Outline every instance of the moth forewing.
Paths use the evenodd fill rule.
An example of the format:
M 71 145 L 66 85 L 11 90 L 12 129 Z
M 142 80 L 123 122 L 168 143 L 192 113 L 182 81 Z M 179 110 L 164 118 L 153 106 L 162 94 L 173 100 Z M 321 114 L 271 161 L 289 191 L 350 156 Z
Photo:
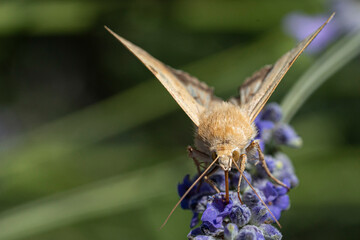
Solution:
M 153 57 L 148 53 L 139 47 L 123 38 L 115 33 L 111 30 L 105 26 L 106 29 L 126 47 L 151 71 L 168 91 L 175 100 L 184 111 L 190 118 L 197 127 L 199 124 L 199 115 L 204 111 L 204 107 L 199 104 L 190 94 L 186 88 L 170 68 L 158 60 Z
M 244 104 L 244 97 L 239 101 L 240 107 L 246 111 L 250 117 L 251 121 L 254 121 L 256 117 L 268 100 L 284 76 L 299 56 L 314 39 L 326 25 L 333 17 L 335 14 L 334 12 L 326 21 L 323 25 L 318 28 L 315 32 L 302 41 L 294 48 L 282 56 L 272 67 L 266 74 L 262 74 L 263 79 L 257 77 L 256 81 L 249 82 L 245 82 L 243 86 L 240 87 L 240 92 L 246 93 L 250 96 Z M 254 87 L 255 83 L 258 86 Z M 263 68 L 259 73 L 264 70 Z M 259 82 L 261 82 L 260 87 Z M 253 74 L 256 75 L 257 73 Z

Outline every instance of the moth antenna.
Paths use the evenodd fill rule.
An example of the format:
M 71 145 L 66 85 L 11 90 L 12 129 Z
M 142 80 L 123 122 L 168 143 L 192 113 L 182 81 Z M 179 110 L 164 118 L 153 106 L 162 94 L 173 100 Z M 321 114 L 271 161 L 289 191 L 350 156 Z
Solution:
M 182 196 L 180 199 L 173 208 L 167 217 L 164 222 L 161 226 L 160 229 L 162 229 L 168 221 L 171 216 L 175 210 L 182 201 L 192 189 L 205 175 L 209 170 L 215 163 L 218 160 L 219 156 L 217 158 L 213 160 L 213 161 L 196 180 L 190 187 Z
M 280 224 L 271 211 L 266 204 L 261 198 L 256 191 L 249 181 L 247 179 L 244 173 L 243 175 L 240 169 L 234 160 L 233 161 L 233 162 L 236 167 L 245 180 L 254 192 L 255 194 L 261 202 L 266 208 L 272 217 L 273 219 L 279 227 L 280 228 L 282 228 Z

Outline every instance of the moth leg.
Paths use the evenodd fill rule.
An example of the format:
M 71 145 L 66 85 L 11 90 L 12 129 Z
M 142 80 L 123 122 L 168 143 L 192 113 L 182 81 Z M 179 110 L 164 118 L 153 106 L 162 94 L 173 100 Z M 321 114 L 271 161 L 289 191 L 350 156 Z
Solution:
M 220 193 L 221 192 L 214 182 L 209 178 L 211 175 L 215 173 L 218 169 L 218 167 L 215 167 L 211 170 L 210 170 L 208 174 L 203 177 L 205 178 L 203 178 L 205 182 L 209 184 L 217 193 Z M 200 182 L 199 187 L 200 189 L 201 184 Z
M 240 187 L 242 178 L 245 168 L 247 160 L 247 158 L 246 154 L 241 154 L 240 157 L 240 173 L 237 189 L 238 198 L 241 204 L 243 204 L 242 200 L 240 196 Z
M 210 175 L 212 175 L 212 173 L 216 172 L 217 168 L 213 168 L 215 169 L 213 170 L 206 176 L 204 176 L 204 180 L 218 193 L 220 193 L 220 191 L 214 182 L 210 179 L 209 178 Z
M 200 175 L 201 171 L 200 170 L 200 165 L 199 161 L 195 158 L 194 153 L 194 149 L 190 146 L 188 146 L 187 149 L 189 157 L 192 158 L 197 169 L 198 174 Z
M 205 153 L 202 152 L 197 150 L 190 146 L 188 146 L 187 149 L 189 157 L 192 158 L 197 168 L 198 174 L 200 175 L 201 173 L 200 166 L 202 162 L 208 163 L 210 160 L 210 156 Z
M 188 146 L 187 150 L 190 158 L 192 158 L 196 166 L 198 174 L 199 175 L 201 174 L 200 165 L 201 164 L 198 159 L 199 158 L 205 160 L 204 162 L 208 162 L 209 156 L 206 154 L 193 148 L 190 146 Z M 205 182 L 206 182 L 218 193 L 220 193 L 220 191 L 216 185 L 209 177 L 210 176 L 215 172 L 216 172 L 217 168 L 215 167 L 205 176 L 204 177 Z M 198 189 L 201 187 L 202 181 L 200 181 L 200 183 L 198 187 Z
M 258 141 L 253 141 L 248 148 L 256 149 L 258 153 L 259 157 L 259 159 L 265 171 L 270 178 L 278 184 L 284 187 L 289 191 L 290 189 L 287 185 L 282 182 L 272 175 L 272 174 L 268 168 L 268 167 L 265 160 L 264 155 L 262 152 L 259 144 Z
M 207 154 L 198 150 L 193 148 L 194 147 L 188 146 L 187 149 L 189 156 L 189 157 L 194 158 L 195 158 L 201 162 L 211 163 L 212 160 L 210 156 Z

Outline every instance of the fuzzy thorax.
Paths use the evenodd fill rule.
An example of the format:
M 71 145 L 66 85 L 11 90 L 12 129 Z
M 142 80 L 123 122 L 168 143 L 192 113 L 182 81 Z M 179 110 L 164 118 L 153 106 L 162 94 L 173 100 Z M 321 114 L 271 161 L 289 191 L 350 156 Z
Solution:
M 213 102 L 201 115 L 195 139 L 195 145 L 201 151 L 209 153 L 214 152 L 219 156 L 226 155 L 230 157 L 235 149 L 243 153 L 245 148 L 249 145 L 250 141 L 255 137 L 257 132 L 254 124 L 250 122 L 249 117 L 242 111 L 240 107 L 228 102 Z

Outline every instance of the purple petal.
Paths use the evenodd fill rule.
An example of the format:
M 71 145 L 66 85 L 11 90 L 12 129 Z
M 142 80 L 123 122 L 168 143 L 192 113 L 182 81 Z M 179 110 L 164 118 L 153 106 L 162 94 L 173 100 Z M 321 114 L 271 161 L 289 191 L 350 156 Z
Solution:
M 248 226 L 244 226 L 239 232 L 238 237 L 237 235 L 237 240 L 265 240 L 265 239 L 261 231 L 258 227 L 251 225 L 246 225 Z
M 232 205 L 232 201 L 230 201 L 227 205 L 224 200 L 224 195 L 222 194 L 216 194 L 214 197 L 213 201 L 212 202 L 212 206 L 217 209 L 218 212 L 220 213 L 226 211 L 226 208 L 228 205 Z M 232 206 L 228 206 L 230 207 Z
M 281 210 L 285 210 L 289 208 L 290 204 L 290 200 L 288 195 L 282 195 L 284 196 L 280 196 L 273 202 L 274 206 L 276 206 L 280 208 Z
M 198 213 L 194 213 L 192 219 L 191 218 L 190 228 L 192 228 L 196 226 L 199 222 L 199 216 L 198 218 L 199 214 Z
M 230 182 L 231 186 L 233 189 L 237 189 L 240 174 L 238 171 L 230 175 Z M 244 191 L 248 186 L 247 182 L 243 179 L 245 178 L 243 177 L 241 182 L 240 189 L 242 191 Z M 246 178 L 250 183 L 252 182 L 252 178 L 250 174 L 246 171 L 244 171 L 244 175 Z M 236 193 L 236 197 L 235 199 L 239 199 L 238 198 Z M 233 200 L 234 202 L 234 198 Z
M 210 221 L 204 221 L 201 225 L 201 229 L 206 235 L 210 235 L 214 236 L 218 234 L 218 233 L 223 231 L 223 226 L 221 224 L 209 222 Z
M 227 224 L 224 230 L 224 235 L 225 239 L 235 239 L 235 238 L 238 234 L 239 229 L 238 229 L 237 225 L 233 223 L 228 223 L 230 224 Z
M 282 110 L 280 106 L 276 103 L 270 103 L 265 106 L 266 107 L 262 110 L 261 119 L 263 120 L 267 120 L 272 122 L 275 123 L 279 122 L 282 118 Z
M 236 205 L 238 206 L 233 206 L 230 214 L 229 215 L 231 222 L 236 224 L 240 227 L 244 226 L 246 224 L 250 221 L 251 213 L 249 208 L 245 205 Z
M 270 210 L 277 220 L 279 220 L 281 215 L 281 209 L 278 207 L 274 205 L 270 205 L 272 206 L 268 206 Z M 272 216 L 271 215 L 271 220 L 273 220 Z
M 203 236 L 199 235 L 201 236 L 197 236 L 193 239 L 196 240 L 215 240 L 217 239 L 211 236 L 201 235 Z
M 259 227 L 263 234 L 266 240 L 281 240 L 282 236 L 283 235 L 279 232 L 280 231 L 271 225 L 269 224 L 263 224 Z
M 266 142 L 267 141 L 271 138 L 271 131 L 274 127 L 274 123 L 270 121 L 266 120 L 261 120 L 256 122 L 256 126 L 258 130 L 258 134 L 256 137 L 256 139 L 261 139 Z
M 265 155 L 265 160 L 268 168 L 271 173 L 273 173 L 273 172 L 276 167 L 275 159 L 270 155 Z M 262 164 L 257 164 L 256 167 L 257 171 L 261 177 L 265 178 L 269 177 L 268 176 Z
M 199 235 L 193 238 L 189 238 L 189 239 L 196 240 L 215 240 L 217 239 L 212 236 L 203 235 Z
M 249 190 L 244 193 L 243 196 L 243 200 L 246 205 L 251 208 L 256 206 L 260 204 L 262 204 L 261 203 L 258 197 L 253 191 L 254 190 Z M 265 197 L 261 190 L 256 189 L 256 191 L 261 198 L 261 199 L 265 199 Z
M 296 133 L 293 128 L 286 124 L 278 124 L 275 129 L 273 135 L 274 140 L 277 144 L 281 145 L 285 145 L 293 147 L 299 147 L 302 145 L 302 141 L 301 139 Z
M 274 157 L 276 163 L 276 167 L 273 173 L 278 179 L 285 181 L 289 180 L 290 187 L 292 188 L 296 187 L 299 183 L 299 182 L 294 172 L 294 169 L 288 157 L 283 153 L 277 152 Z
M 231 213 L 233 206 L 231 199 L 230 200 L 229 205 L 228 203 L 222 212 L 221 212 L 220 216 L 225 217 L 229 215 Z
M 211 222 L 215 222 L 216 219 L 219 213 L 219 211 L 215 208 L 211 205 L 213 204 L 208 204 L 206 210 L 204 211 L 202 216 L 201 219 L 203 222 L 206 221 Z
M 190 176 L 188 175 L 186 175 L 183 180 L 183 183 L 179 183 L 178 186 L 178 192 L 179 196 L 182 196 L 187 190 L 191 185 L 192 183 L 190 180 Z
M 202 213 L 204 212 L 209 201 L 208 200 L 208 196 L 203 196 L 199 198 L 195 198 L 191 200 L 190 205 L 191 210 L 198 213 Z
M 278 186 L 275 187 L 276 190 L 279 196 L 287 194 L 288 191 L 287 188 L 278 185 Z M 283 179 L 282 180 L 282 181 L 286 186 L 290 188 L 290 182 L 289 178 L 285 178 Z
M 202 230 L 200 229 L 202 228 L 196 228 L 192 230 L 191 230 L 189 234 L 186 236 L 189 238 L 194 237 L 199 235 L 203 235 L 204 234 Z
M 225 177 L 223 172 L 219 172 L 219 174 L 213 174 L 210 178 L 215 184 L 216 182 L 216 185 L 219 189 L 221 191 L 225 191 Z
M 259 141 L 259 145 L 262 152 L 265 152 L 265 141 L 261 139 Z
M 259 205 L 252 208 L 251 209 L 252 216 L 251 221 L 252 224 L 256 224 L 257 225 L 261 224 L 270 219 L 270 215 L 267 209 L 263 205 Z
M 278 196 L 278 194 L 276 190 L 274 185 L 270 182 L 267 182 L 265 188 L 262 189 L 263 192 L 266 198 L 266 201 L 271 202 L 277 198 Z

